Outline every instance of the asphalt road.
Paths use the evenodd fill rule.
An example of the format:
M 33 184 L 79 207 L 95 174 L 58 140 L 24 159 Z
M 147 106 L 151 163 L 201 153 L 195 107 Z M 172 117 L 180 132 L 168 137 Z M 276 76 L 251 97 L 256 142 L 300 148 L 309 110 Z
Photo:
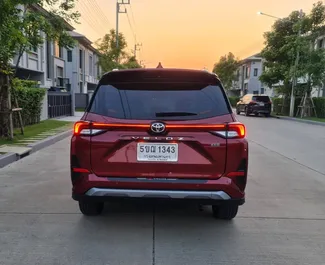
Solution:
M 76 203 L 70 197 L 70 184 L 68 166 L 69 140 L 67 139 L 0 170 L 0 264 L 10 265 L 15 264 L 33 265 L 40 264 L 73 264 L 148 265 L 152 264 L 163 265 L 232 264 L 249 265 L 262 264 L 285 265 L 325 264 L 325 127 L 308 125 L 269 118 L 239 117 L 247 125 L 250 144 L 250 165 L 246 204 L 240 208 L 239 216 L 231 222 L 219 221 L 212 218 L 208 208 L 201 212 L 193 206 L 184 207 L 177 205 L 121 204 L 108 205 L 103 216 L 92 218 L 83 217 L 78 211 Z

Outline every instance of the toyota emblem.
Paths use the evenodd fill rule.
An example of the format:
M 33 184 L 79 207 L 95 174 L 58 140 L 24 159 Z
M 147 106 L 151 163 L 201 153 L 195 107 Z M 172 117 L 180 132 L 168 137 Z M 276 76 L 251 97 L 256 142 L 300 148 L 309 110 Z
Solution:
M 155 122 L 151 124 L 151 131 L 156 134 L 160 134 L 164 132 L 166 128 L 165 126 L 166 125 L 160 122 Z

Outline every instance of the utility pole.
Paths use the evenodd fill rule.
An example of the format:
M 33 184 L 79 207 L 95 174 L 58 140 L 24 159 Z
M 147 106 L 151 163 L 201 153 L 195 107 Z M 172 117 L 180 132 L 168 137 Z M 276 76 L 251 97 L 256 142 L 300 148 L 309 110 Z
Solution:
M 292 80 L 292 86 L 290 104 L 290 109 L 289 116 L 292 117 L 294 116 L 295 98 L 295 96 L 294 94 L 297 83 L 297 69 L 299 64 L 300 54 L 299 45 L 297 48 L 296 60 L 295 60 L 293 77 Z M 301 35 L 301 25 L 300 25 L 298 33 L 298 39 Z M 303 13 L 303 12 L 304 11 L 300 10 L 300 14 L 299 17 L 301 21 Z
M 130 4 L 130 0 L 117 0 L 116 5 L 116 47 L 118 51 L 119 45 L 119 14 L 123 13 L 127 13 L 127 11 L 126 9 L 122 10 L 120 8 L 121 5 L 125 5 Z
M 134 56 L 136 59 L 136 52 L 140 50 L 140 48 L 138 48 L 142 46 L 142 44 L 138 44 L 136 43 L 134 47 Z

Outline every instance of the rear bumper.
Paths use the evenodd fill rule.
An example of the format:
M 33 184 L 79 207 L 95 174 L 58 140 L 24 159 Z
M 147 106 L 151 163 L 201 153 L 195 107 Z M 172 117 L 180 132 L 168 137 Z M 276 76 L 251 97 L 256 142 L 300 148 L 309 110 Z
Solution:
M 72 199 L 79 201 L 83 200 L 96 201 L 108 201 L 126 199 L 147 199 L 170 200 L 177 200 L 196 201 L 205 204 L 210 204 L 233 203 L 240 205 L 244 204 L 245 200 L 245 193 L 236 186 L 233 180 L 227 177 L 222 177 L 215 180 L 138 180 L 135 178 L 111 178 L 99 177 L 93 174 L 83 174 L 73 184 Z
M 260 113 L 267 114 L 271 113 L 271 109 L 272 108 L 268 107 L 253 106 L 249 107 L 249 111 L 253 113 Z

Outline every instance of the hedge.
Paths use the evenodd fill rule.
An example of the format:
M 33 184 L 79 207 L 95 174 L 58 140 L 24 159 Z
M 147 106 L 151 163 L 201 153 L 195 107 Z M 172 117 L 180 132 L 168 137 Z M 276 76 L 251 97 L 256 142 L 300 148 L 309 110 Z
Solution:
M 39 123 L 42 109 L 42 101 L 46 93 L 46 89 L 40 88 L 37 87 L 37 82 L 28 80 L 13 79 L 12 86 L 12 103 L 14 107 L 17 107 L 14 101 L 15 98 L 17 98 L 19 108 L 23 108 L 21 112 L 24 126 Z M 14 113 L 13 117 L 14 121 L 14 127 L 18 128 L 19 124 L 18 115 Z
M 237 102 L 239 101 L 240 97 L 228 97 L 231 105 L 232 107 L 236 107 Z
M 273 112 L 276 114 L 288 116 L 289 115 L 290 107 L 290 98 L 285 99 L 284 103 L 282 98 L 272 98 L 273 106 Z M 313 99 L 316 109 L 317 117 L 320 118 L 325 118 L 325 97 L 315 97 Z M 238 97 L 228 97 L 231 105 L 233 107 L 235 107 L 240 98 Z M 299 106 L 301 102 L 301 97 L 296 97 L 295 102 L 295 106 L 294 115 L 296 115 Z M 283 109 L 282 110 L 282 105 L 284 105 Z
M 285 115 L 285 116 L 289 115 L 290 105 L 290 98 L 285 99 L 283 111 L 282 112 L 283 99 L 281 98 L 274 98 L 272 99 L 273 105 L 273 112 L 276 114 Z M 321 118 L 325 118 L 325 97 L 321 97 L 317 98 L 313 98 L 314 103 L 316 109 L 317 117 Z M 301 97 L 296 97 L 295 100 L 295 104 L 294 115 L 296 115 L 299 106 L 301 102 Z

